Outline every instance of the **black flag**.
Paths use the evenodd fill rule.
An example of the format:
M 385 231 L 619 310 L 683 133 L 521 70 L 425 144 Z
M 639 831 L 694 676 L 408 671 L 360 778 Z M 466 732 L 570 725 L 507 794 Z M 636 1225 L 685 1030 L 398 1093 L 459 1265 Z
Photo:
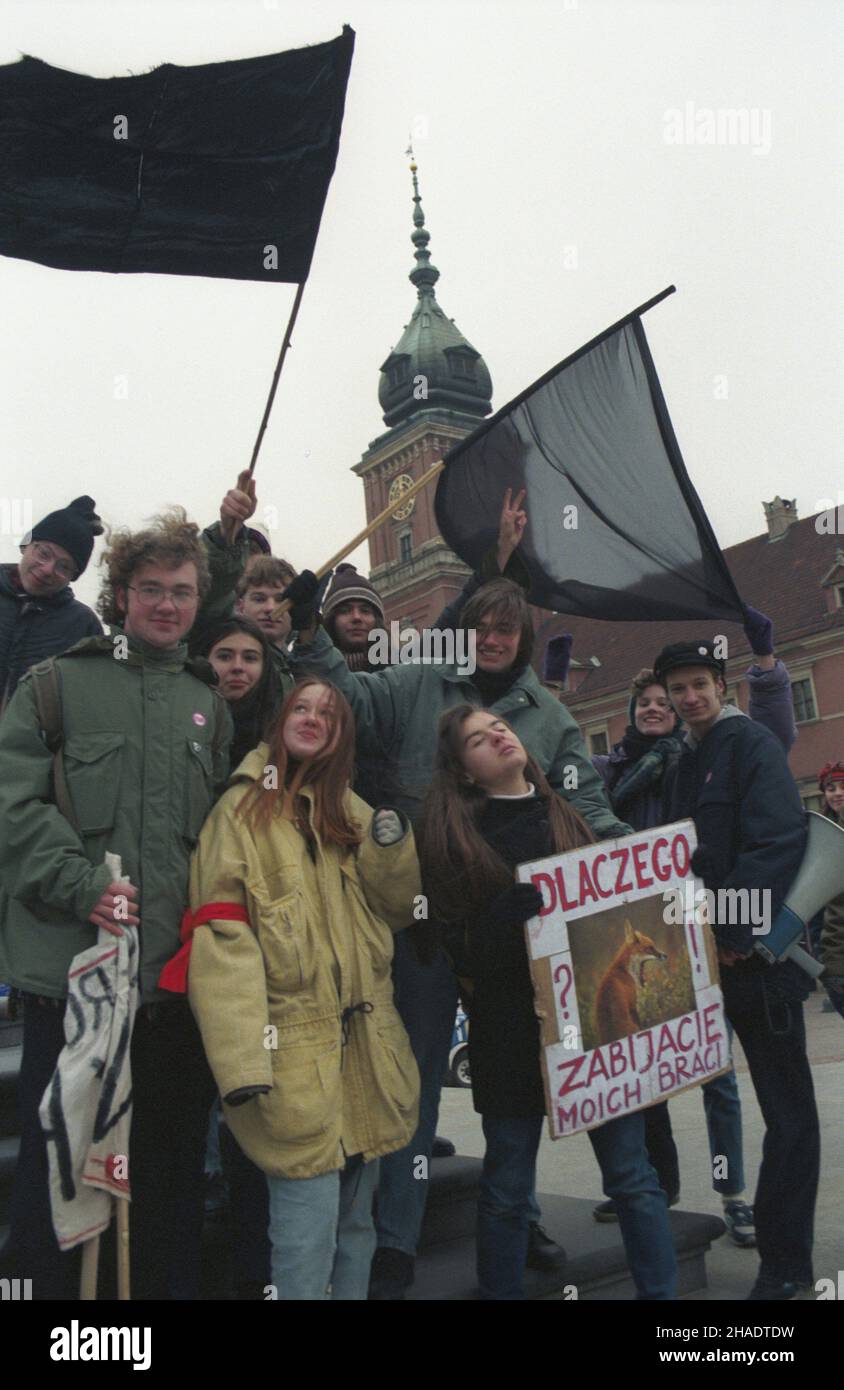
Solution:
M 566 359 L 451 450 L 435 494 L 437 525 L 449 546 L 474 570 L 497 537 L 501 500 L 507 488 L 525 488 L 528 525 L 519 551 L 531 574 L 530 602 L 556 611 L 615 621 L 729 618 L 742 622 L 741 602 L 710 525 L 683 463 L 639 316 L 672 291 L 672 286 Z
M 274 55 L 187 67 L 166 64 L 139 76 L 98 79 L 57 69 L 29 56 L 0 68 L 0 253 L 64 269 L 175 274 L 300 283 L 307 278 L 338 146 L 355 33 L 347 26 L 334 41 Z

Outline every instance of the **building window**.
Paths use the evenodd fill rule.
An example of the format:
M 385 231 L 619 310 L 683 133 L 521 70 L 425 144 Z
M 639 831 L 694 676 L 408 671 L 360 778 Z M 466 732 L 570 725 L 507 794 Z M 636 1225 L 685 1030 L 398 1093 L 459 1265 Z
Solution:
M 792 691 L 795 719 L 798 724 L 816 719 L 817 715 L 811 681 L 808 677 L 800 680 L 792 681 Z
M 606 729 L 587 733 L 589 749 L 591 755 L 606 754 L 609 752 L 608 737 Z
M 836 584 L 835 587 L 836 607 L 844 607 L 844 584 Z
M 466 353 L 457 351 L 449 353 L 449 362 L 452 375 L 470 381 L 475 381 L 476 377 L 475 360 Z
M 399 536 L 399 562 L 404 563 L 409 562 L 412 558 L 412 536 L 408 531 Z
M 387 373 L 390 388 L 396 388 L 406 383 L 408 379 L 408 362 L 407 358 L 399 358 L 389 365 Z

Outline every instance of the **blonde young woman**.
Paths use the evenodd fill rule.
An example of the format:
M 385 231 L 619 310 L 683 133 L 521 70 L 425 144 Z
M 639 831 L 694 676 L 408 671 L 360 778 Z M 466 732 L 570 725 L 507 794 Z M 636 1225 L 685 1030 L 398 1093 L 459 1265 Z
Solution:
M 226 1122 L 243 1150 L 268 1176 L 273 1280 L 278 1299 L 365 1299 L 375 1240 L 372 1211 L 379 1157 L 404 1147 L 417 1125 L 418 1073 L 404 1028 L 394 1007 L 391 977 L 392 932 L 410 924 L 420 884 L 412 831 L 397 811 L 372 809 L 348 789 L 354 754 L 354 717 L 341 693 L 312 678 L 296 686 L 285 701 L 270 737 L 245 759 L 203 827 L 192 865 L 189 997 L 223 1102 Z

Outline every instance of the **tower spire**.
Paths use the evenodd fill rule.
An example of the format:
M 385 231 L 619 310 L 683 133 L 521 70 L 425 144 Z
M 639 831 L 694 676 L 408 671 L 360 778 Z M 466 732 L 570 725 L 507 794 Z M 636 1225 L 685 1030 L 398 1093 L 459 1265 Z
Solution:
M 409 278 L 416 287 L 420 299 L 427 295 L 434 297 L 434 286 L 439 278 L 440 272 L 431 262 L 428 246 L 430 235 L 425 225 L 425 219 L 421 204 L 417 175 L 417 166 L 411 145 L 410 150 L 411 157 L 410 170 L 412 174 L 414 211 L 413 216 L 414 228 L 411 239 L 416 249 L 415 254 L 416 265 L 409 274 Z
M 434 287 L 441 273 L 432 263 L 428 246 L 430 238 L 421 204 L 416 161 L 411 144 L 407 149 L 413 185 L 413 230 L 411 234 L 416 264 L 408 276 L 417 291 L 417 300 L 400 339 L 382 365 L 378 392 L 386 426 L 391 427 L 436 407 L 466 417 L 482 418 L 490 413 L 492 386 L 488 369 L 482 357 L 444 312 L 436 297 Z

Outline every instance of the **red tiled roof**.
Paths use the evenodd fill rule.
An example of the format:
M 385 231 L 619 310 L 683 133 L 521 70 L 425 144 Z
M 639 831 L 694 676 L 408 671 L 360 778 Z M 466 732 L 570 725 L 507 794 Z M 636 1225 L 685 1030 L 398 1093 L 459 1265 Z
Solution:
M 779 540 L 770 541 L 767 531 L 723 551 L 741 598 L 773 619 L 775 645 L 834 628 L 844 629 L 844 607 L 828 613 L 825 590 L 819 584 L 835 562 L 836 551 L 844 549 L 844 536 L 817 533 L 814 516 L 794 522 Z M 606 622 L 540 610 L 535 611 L 534 665 L 542 677 L 546 643 L 553 636 L 567 631 L 573 635 L 572 658 L 587 668 L 576 689 L 565 693 L 567 704 L 627 686 L 640 667 L 651 665 L 656 654 L 668 643 L 721 634 L 727 636 L 729 656 L 750 656 L 750 649 L 740 625 L 720 620 L 688 622 Z M 588 658 L 597 656 L 601 665 L 591 669 Z

